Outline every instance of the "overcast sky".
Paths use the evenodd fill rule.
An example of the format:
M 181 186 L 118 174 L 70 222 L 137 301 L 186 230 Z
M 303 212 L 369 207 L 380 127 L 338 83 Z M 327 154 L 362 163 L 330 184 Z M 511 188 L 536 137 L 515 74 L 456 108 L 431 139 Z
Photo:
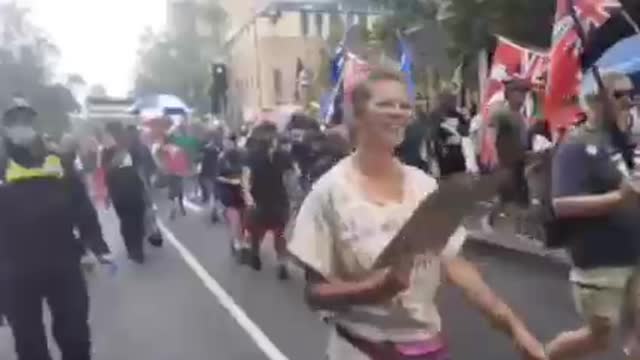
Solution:
M 103 84 L 110 95 L 125 95 L 131 86 L 139 37 L 147 25 L 159 30 L 165 26 L 166 0 L 21 0 L 22 3 L 29 5 L 32 10 L 32 21 L 45 30 L 61 50 L 61 71 L 65 73 L 78 73 L 85 77 L 89 84 Z

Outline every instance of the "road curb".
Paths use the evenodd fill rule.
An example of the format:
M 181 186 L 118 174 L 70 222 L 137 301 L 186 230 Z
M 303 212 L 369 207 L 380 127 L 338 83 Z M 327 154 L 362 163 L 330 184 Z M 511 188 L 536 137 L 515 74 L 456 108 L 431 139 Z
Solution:
M 538 247 L 533 245 L 525 246 L 498 240 L 495 237 L 480 230 L 467 230 L 467 240 L 487 245 L 512 251 L 526 254 L 546 259 L 560 264 L 570 265 L 571 261 L 568 255 L 562 250 L 549 250 L 542 247 Z

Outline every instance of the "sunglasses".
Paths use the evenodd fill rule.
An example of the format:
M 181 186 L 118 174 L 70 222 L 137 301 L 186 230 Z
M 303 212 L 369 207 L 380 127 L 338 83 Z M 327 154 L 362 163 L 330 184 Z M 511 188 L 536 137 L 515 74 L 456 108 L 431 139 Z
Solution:
M 635 93 L 636 92 L 632 89 L 621 89 L 617 90 L 614 90 L 613 92 L 613 96 L 615 99 L 619 99 L 627 97 L 628 98 L 632 98 Z

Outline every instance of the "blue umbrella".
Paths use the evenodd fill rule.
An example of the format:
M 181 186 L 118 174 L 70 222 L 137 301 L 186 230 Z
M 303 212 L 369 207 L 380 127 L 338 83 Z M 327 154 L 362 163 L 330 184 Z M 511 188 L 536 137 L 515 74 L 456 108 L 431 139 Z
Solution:
M 130 110 L 131 113 L 136 114 L 154 114 L 158 116 L 167 115 L 188 115 L 191 111 L 184 101 L 175 95 L 161 94 L 156 95 L 144 96 L 136 101 Z
M 623 39 L 606 51 L 596 63 L 603 73 L 615 71 L 627 74 L 631 77 L 637 89 L 640 89 L 640 52 L 637 50 L 640 49 L 640 33 L 639 34 Z M 589 88 L 595 87 L 595 83 L 592 72 L 590 72 L 584 76 L 583 85 Z

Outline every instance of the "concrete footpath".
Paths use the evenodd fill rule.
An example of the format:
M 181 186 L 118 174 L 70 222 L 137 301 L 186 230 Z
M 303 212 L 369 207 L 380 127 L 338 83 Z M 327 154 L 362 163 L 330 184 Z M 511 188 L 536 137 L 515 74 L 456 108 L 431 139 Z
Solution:
M 482 221 L 488 210 L 488 206 L 480 204 L 475 208 L 473 214 L 464 222 L 468 232 L 468 240 L 527 254 L 545 258 L 563 264 L 570 264 L 570 259 L 565 250 L 553 250 L 547 249 L 541 241 L 516 234 L 511 219 L 498 220 L 493 229 L 487 229 L 483 226 Z

